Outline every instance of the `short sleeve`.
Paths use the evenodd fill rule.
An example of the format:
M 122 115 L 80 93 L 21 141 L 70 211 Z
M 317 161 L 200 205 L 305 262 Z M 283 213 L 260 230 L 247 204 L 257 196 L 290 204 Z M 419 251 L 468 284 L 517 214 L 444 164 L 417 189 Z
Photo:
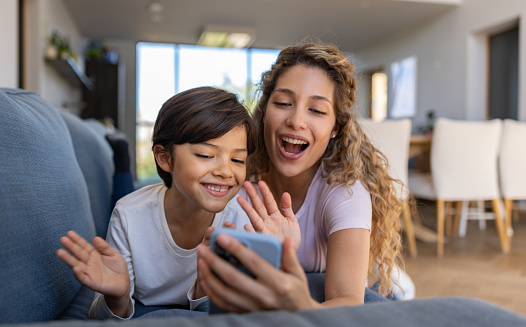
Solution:
M 356 228 L 371 230 L 372 216 L 372 206 L 370 194 L 358 180 L 355 184 L 350 187 L 350 193 L 346 185 L 340 185 L 335 187 L 331 187 L 323 193 L 322 200 L 325 204 L 322 209 L 323 223 L 328 235 L 343 229 Z

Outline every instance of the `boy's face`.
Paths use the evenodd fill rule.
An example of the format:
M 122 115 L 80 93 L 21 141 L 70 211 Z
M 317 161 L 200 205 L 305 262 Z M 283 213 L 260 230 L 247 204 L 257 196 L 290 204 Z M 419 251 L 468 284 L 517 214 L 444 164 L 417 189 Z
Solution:
M 247 135 L 244 127 L 238 126 L 221 137 L 197 144 L 187 143 L 175 146 L 172 156 L 172 187 L 175 194 L 181 196 L 181 200 L 188 201 L 209 212 L 217 213 L 223 210 L 226 205 L 238 192 L 246 176 L 247 142 Z

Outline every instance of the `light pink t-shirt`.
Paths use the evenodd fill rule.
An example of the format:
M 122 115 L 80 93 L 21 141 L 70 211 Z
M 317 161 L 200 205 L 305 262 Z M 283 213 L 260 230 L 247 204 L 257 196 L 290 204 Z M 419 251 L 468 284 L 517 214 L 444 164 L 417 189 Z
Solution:
M 296 214 L 301 229 L 302 242 L 297 255 L 300 262 L 306 272 L 324 272 L 326 267 L 328 239 L 329 235 L 340 230 L 350 228 L 360 228 L 371 231 L 372 213 L 371 195 L 365 189 L 359 180 L 348 190 L 345 185 L 337 184 L 328 185 L 326 178 L 322 177 L 319 167 L 312 181 L 303 204 Z M 249 200 L 243 187 L 238 194 Z M 254 185 L 257 191 L 261 195 L 258 186 Z

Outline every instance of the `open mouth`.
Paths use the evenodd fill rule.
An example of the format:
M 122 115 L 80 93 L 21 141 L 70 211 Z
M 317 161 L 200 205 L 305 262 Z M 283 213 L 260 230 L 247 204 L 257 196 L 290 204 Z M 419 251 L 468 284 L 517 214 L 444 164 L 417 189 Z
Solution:
M 294 138 L 286 137 L 282 137 L 280 140 L 280 146 L 282 150 L 286 153 L 291 155 L 295 155 L 303 152 L 309 145 L 309 143 L 303 140 Z

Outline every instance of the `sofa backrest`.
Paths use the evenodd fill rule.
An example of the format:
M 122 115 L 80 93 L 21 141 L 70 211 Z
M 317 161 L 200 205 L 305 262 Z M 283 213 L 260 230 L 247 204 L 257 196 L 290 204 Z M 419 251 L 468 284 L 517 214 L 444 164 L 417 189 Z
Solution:
M 0 323 L 42 321 L 56 319 L 71 304 L 81 287 L 73 275 L 71 269 L 57 258 L 55 252 L 60 247 L 59 238 L 69 230 L 74 230 L 89 240 L 95 235 L 95 231 L 86 182 L 77 162 L 69 131 L 58 110 L 41 98 L 38 94 L 16 89 L 0 89 L 0 243 L 2 247 L 0 254 L 1 269 L 0 274 Z M 78 309 L 81 315 L 87 314 L 89 302 Z
M 105 239 L 109 221 L 113 207 L 112 200 L 113 179 L 114 171 L 113 151 L 105 136 L 108 132 L 103 125 L 103 124 L 95 120 L 83 120 L 73 114 L 66 112 L 60 112 L 67 126 L 71 136 L 76 158 L 85 179 L 90 199 L 90 205 L 97 235 Z

